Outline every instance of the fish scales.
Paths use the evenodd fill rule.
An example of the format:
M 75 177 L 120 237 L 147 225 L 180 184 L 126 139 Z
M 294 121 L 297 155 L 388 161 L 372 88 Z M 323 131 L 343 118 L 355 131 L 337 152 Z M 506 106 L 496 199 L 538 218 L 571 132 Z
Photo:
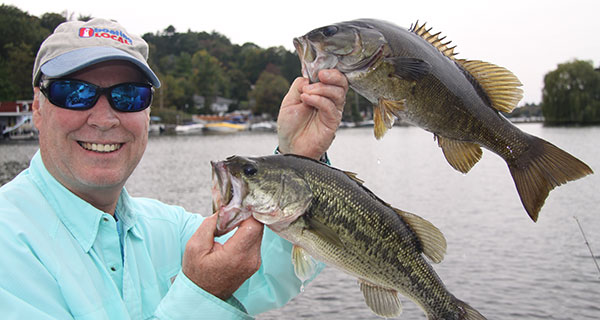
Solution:
M 430 319 L 485 319 L 476 311 L 449 292 L 424 256 L 428 256 L 435 262 L 441 261 L 445 247 L 445 240 L 439 231 L 428 222 L 414 215 L 395 209 L 368 190 L 354 174 L 333 168 L 312 159 L 290 155 L 253 158 L 232 157 L 223 162 L 213 164 L 213 170 L 219 172 L 212 180 L 220 186 L 214 186 L 212 190 L 221 190 L 221 194 L 213 195 L 215 199 L 227 199 L 223 194 L 231 185 L 234 189 L 231 204 L 220 204 L 219 215 L 232 220 L 227 211 L 248 212 L 256 219 L 264 223 L 281 236 L 295 245 L 294 252 L 305 252 L 315 258 L 358 278 L 368 306 L 377 314 L 387 317 L 397 316 L 401 306 L 395 305 L 398 292 L 416 302 L 426 313 Z M 302 264 L 293 258 L 295 265 L 299 265 L 300 279 L 310 278 Z M 235 180 L 244 182 L 230 183 L 226 180 Z M 383 302 L 377 300 L 384 295 Z M 235 195 L 244 195 L 243 199 Z

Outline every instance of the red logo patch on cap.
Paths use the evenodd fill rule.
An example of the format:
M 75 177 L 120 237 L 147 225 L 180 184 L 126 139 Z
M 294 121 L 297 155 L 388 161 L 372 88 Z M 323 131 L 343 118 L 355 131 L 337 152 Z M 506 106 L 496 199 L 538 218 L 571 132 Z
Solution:
M 84 38 L 88 38 L 93 36 L 94 34 L 94 29 L 90 28 L 80 28 L 79 32 L 79 36 Z

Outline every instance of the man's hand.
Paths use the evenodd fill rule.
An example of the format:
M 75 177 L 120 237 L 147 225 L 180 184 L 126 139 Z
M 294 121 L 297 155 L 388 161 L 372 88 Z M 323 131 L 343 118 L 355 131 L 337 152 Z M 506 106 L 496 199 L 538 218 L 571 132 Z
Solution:
M 289 91 L 283 100 L 278 117 L 278 127 L 279 149 L 281 153 L 292 153 L 318 159 L 326 152 L 335 137 L 335 133 L 341 121 L 348 85 L 346 77 L 338 71 L 332 70 L 320 70 L 319 75 L 320 82 L 310 84 L 307 78 L 297 78 L 293 83 Z
M 253 218 L 246 219 L 239 226 L 234 235 L 223 244 L 214 241 L 214 234 L 216 229 L 217 215 L 215 214 L 205 219 L 197 230 L 187 243 L 182 262 L 183 273 L 193 282 L 206 291 L 223 300 L 227 299 L 251 276 L 259 269 L 261 262 L 260 249 L 264 226 Z

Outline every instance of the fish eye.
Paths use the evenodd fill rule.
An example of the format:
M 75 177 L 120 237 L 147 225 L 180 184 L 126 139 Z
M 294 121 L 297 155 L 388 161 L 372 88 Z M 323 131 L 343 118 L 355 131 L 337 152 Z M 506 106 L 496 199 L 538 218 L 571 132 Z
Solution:
M 324 28 L 323 28 L 322 32 L 324 36 L 329 37 L 334 35 L 338 32 L 339 28 L 335 26 L 328 26 Z
M 247 164 L 243 166 L 243 171 L 246 176 L 251 176 L 257 173 L 258 170 L 257 169 L 254 165 L 250 164 Z

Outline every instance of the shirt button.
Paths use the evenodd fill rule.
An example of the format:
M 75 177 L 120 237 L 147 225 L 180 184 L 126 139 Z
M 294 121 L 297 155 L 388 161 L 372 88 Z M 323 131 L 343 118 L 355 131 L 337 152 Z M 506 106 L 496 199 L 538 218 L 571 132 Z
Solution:
M 107 217 L 103 217 L 103 221 L 106 222 L 110 221 L 109 220 Z
M 117 268 L 113 266 L 114 267 L 110 267 L 110 270 L 114 272 L 115 270 L 116 272 Z

